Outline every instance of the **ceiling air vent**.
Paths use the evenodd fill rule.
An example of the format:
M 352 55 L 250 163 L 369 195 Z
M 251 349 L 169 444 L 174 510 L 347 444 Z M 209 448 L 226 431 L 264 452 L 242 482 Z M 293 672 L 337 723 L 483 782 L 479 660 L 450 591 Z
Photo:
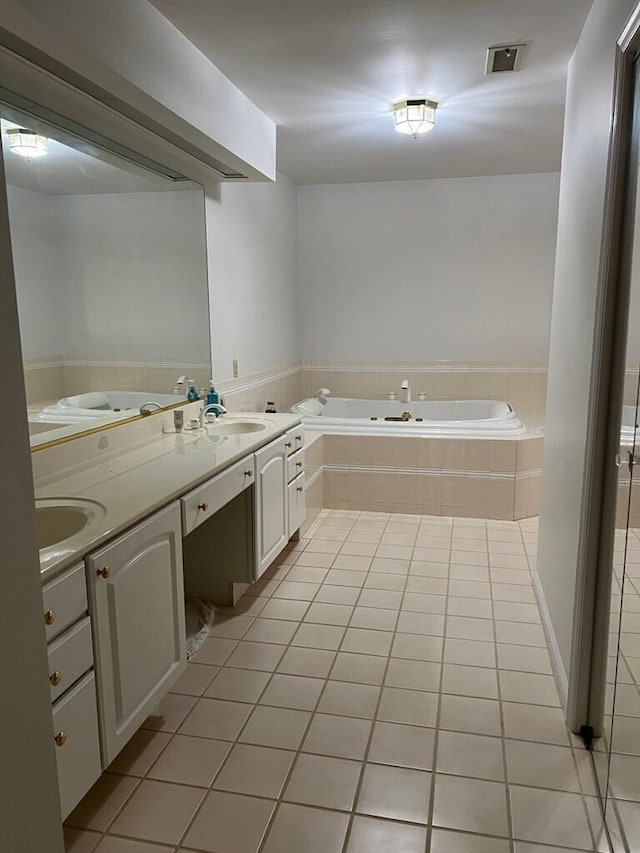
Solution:
M 492 47 L 487 50 L 487 59 L 485 73 L 488 74 L 504 72 L 518 71 L 522 68 L 525 52 L 527 45 L 523 44 L 503 45 Z

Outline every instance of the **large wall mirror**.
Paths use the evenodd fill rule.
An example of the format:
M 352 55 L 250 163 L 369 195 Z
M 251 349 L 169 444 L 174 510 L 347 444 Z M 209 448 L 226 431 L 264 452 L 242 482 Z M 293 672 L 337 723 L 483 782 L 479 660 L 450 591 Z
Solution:
M 206 386 L 211 375 L 210 340 L 203 188 L 188 180 L 174 180 L 148 170 L 18 110 L 0 103 L 0 122 L 32 449 L 97 428 L 110 427 L 143 412 L 180 403 L 186 396 L 190 379 L 197 390 Z

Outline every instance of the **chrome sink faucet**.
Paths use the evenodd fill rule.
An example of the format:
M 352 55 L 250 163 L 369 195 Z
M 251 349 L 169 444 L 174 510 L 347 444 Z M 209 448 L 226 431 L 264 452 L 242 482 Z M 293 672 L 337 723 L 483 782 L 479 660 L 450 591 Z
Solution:
M 404 379 L 401 384 L 400 392 L 400 398 L 401 402 L 406 403 L 411 402 L 411 391 L 408 379 Z
M 211 403 L 201 407 L 199 414 L 199 422 L 200 428 L 204 427 L 206 422 L 206 415 L 210 412 L 215 411 L 216 416 L 226 414 L 228 410 L 222 405 L 218 403 Z

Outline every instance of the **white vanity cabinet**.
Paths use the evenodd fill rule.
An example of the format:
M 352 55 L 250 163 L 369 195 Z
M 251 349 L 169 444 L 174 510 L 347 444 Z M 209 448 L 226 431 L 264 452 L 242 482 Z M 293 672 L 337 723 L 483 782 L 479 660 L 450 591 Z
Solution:
M 186 667 L 184 601 L 180 504 L 175 502 L 86 558 L 88 590 L 93 625 L 103 768 L 113 760 Z
M 287 460 L 290 441 L 287 433 L 280 436 L 255 453 L 255 481 L 254 504 L 255 530 L 255 579 L 259 578 L 285 546 L 289 538 L 288 530 Z
M 91 620 L 87 614 L 88 608 L 84 564 L 78 564 L 43 587 L 43 616 L 48 643 L 49 679 L 51 693 L 53 736 L 56 747 L 56 757 L 61 810 L 64 820 L 100 776 L 101 766 L 91 630 Z
M 297 533 L 304 522 L 306 514 L 305 491 L 304 454 L 304 432 L 301 426 L 297 426 L 286 433 L 286 445 L 288 453 L 287 464 L 287 516 L 288 520 L 287 539 L 289 539 Z

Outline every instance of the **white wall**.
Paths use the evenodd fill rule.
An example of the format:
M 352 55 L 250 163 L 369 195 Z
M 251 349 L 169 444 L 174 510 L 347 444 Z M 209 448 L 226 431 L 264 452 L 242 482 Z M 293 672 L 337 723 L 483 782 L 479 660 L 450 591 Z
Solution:
M 24 360 L 57 360 L 59 356 L 73 361 L 208 364 L 210 357 L 204 200 L 201 190 L 64 196 L 52 196 L 9 187 L 11 229 Z
M 615 43 L 637 0 L 595 0 L 569 68 L 558 229 L 558 247 L 555 274 L 544 451 L 544 469 L 538 567 L 539 576 L 565 674 L 569 673 L 572 649 L 572 634 L 582 517 L 587 509 L 581 505 L 586 472 L 585 459 L 589 406 L 592 395 L 591 372 L 594 359 L 594 335 L 613 91 Z
M 71 360 L 208 363 L 210 357 L 204 210 L 204 198 L 201 190 L 91 195 L 57 196 L 52 199 L 59 235 L 61 273 L 66 293 L 65 309 L 68 313 L 67 345 L 63 351 Z
M 301 345 L 303 359 L 359 361 L 460 360 L 547 361 L 559 179 L 557 174 L 529 175 L 299 187 L 298 196 L 299 218 L 299 273 L 301 293 Z
M 45 361 L 56 359 L 64 352 L 67 340 L 66 295 L 60 273 L 59 243 L 56 237 L 56 221 L 52 207 L 52 197 L 14 187 L 8 187 L 7 192 L 10 214 L 10 225 L 17 293 L 23 357 L 26 361 Z
M 295 185 L 283 175 L 279 175 L 276 184 L 222 184 L 218 197 L 209 196 L 206 202 L 208 255 L 213 357 L 216 380 L 229 379 L 232 375 L 232 361 L 237 358 L 241 376 L 299 360 L 298 331 L 297 255 L 297 201 Z

